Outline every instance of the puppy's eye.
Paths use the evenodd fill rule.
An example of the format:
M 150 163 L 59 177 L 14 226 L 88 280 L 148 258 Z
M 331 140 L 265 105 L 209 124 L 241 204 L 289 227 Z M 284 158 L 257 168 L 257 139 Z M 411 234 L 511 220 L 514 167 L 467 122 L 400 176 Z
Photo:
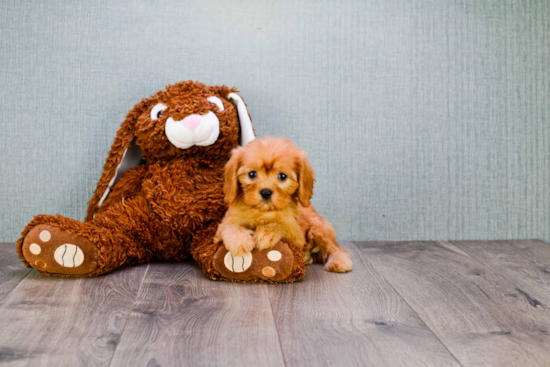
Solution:
M 160 118 L 162 114 L 162 111 L 166 109 L 168 107 L 161 103 L 160 103 L 156 105 L 155 105 L 151 111 L 151 116 L 150 114 L 151 120 L 156 120 Z
M 279 180 L 281 181 L 285 181 L 287 179 L 287 175 L 283 173 L 280 173 L 278 176 Z
M 248 173 L 249 178 L 251 179 L 255 179 L 257 177 L 257 173 L 254 171 L 252 171 Z
M 224 111 L 224 108 L 223 103 L 220 98 L 213 96 L 207 98 L 211 103 L 214 107 L 214 105 L 218 107 L 218 112 Z

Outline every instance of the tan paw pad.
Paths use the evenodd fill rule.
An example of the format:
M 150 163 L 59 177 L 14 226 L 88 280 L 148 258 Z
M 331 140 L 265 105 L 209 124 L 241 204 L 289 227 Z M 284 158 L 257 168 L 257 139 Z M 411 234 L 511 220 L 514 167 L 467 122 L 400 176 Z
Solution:
M 276 272 L 272 267 L 268 266 L 267 266 L 262 269 L 262 274 L 267 277 L 271 278 L 271 277 L 275 276 Z
M 280 261 L 282 257 L 282 253 L 276 250 L 271 250 L 273 251 L 269 251 L 267 255 L 268 259 L 274 262 Z
M 55 250 L 54 257 L 55 261 L 60 265 L 64 267 L 75 268 L 79 266 L 83 263 L 84 259 L 84 255 L 82 251 L 79 247 L 72 244 L 64 244 Z
M 39 255 L 41 251 L 41 247 L 38 244 L 34 243 L 29 246 L 29 250 L 32 254 L 37 255 Z
M 40 232 L 39 236 L 40 240 L 44 242 L 48 242 L 51 238 L 51 234 L 48 230 L 44 230 Z
M 249 268 L 252 262 L 252 253 L 247 253 L 242 256 L 234 256 L 228 251 L 224 258 L 224 263 L 227 269 L 233 272 L 239 273 L 243 272 Z

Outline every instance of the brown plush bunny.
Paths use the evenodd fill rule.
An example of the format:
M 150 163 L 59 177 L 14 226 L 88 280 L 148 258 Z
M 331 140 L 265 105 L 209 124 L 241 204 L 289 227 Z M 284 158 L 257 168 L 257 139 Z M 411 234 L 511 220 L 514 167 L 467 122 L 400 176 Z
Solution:
M 260 251 L 252 252 L 252 264 L 246 274 L 226 267 L 223 262 L 214 262 L 214 257 L 226 256 L 225 247 L 213 243 L 213 237 L 226 209 L 223 192 L 223 170 L 232 149 L 255 139 L 252 125 L 244 102 L 235 89 L 222 86 L 209 87 L 197 82 L 187 81 L 172 85 L 135 105 L 118 131 L 94 194 L 89 203 L 86 220 L 82 222 L 59 215 L 38 215 L 27 225 L 17 243 L 18 254 L 27 267 L 33 267 L 43 275 L 66 276 L 96 276 L 113 270 L 122 265 L 141 263 L 157 260 L 182 260 L 191 255 L 199 264 L 207 276 L 213 279 L 286 282 L 301 278 L 305 272 L 302 253 L 293 244 L 281 242 L 277 245 L 284 258 L 277 269 L 277 273 L 268 278 L 260 272 L 267 255 Z

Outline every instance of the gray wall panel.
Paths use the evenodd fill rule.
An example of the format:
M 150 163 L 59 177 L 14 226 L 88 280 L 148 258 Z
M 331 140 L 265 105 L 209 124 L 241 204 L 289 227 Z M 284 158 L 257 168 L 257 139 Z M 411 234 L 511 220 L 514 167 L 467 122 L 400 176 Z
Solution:
M 156 2 L 136 1 L 81 2 L 3 1 L 0 5 L 0 124 L 0 154 L 2 161 L 0 184 L 0 241 L 13 241 L 35 213 L 57 213 L 82 219 L 116 130 L 127 112 L 135 103 L 171 83 L 190 79 L 238 87 L 248 104 L 258 135 L 286 136 L 308 151 L 318 179 L 313 204 L 334 223 L 341 240 L 482 239 L 539 238 L 550 242 L 550 86 L 550 4 L 546 1 L 407 1 L 403 0 L 331 1 L 173 1 Z

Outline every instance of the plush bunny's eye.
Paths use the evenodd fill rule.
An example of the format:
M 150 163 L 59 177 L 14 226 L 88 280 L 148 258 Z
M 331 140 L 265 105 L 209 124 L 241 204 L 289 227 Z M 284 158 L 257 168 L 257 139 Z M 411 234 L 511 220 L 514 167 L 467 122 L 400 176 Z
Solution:
M 213 96 L 207 98 L 211 103 L 212 105 L 216 105 L 218 108 L 219 109 L 218 112 L 224 111 L 224 108 L 223 103 L 220 98 Z
M 151 113 L 151 120 L 156 120 L 160 118 L 162 114 L 162 111 L 166 109 L 168 107 L 161 103 L 159 103 L 152 108 Z

